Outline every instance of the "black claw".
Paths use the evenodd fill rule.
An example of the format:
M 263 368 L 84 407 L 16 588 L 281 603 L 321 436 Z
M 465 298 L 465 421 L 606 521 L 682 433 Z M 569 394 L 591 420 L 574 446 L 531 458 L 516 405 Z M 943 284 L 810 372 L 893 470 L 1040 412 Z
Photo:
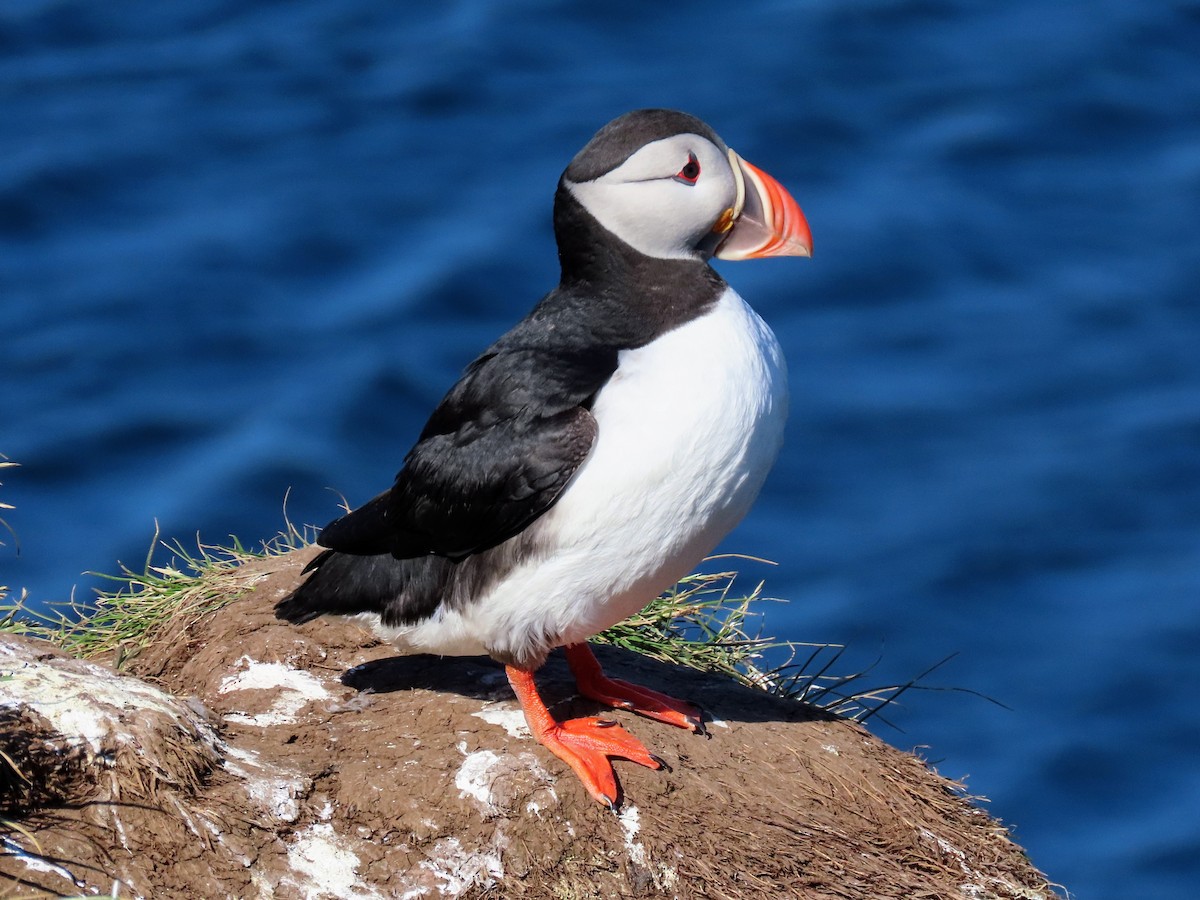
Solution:
M 689 699 L 686 702 L 697 710 L 697 715 L 692 718 L 695 725 L 694 732 L 711 739 L 712 735 L 707 729 L 704 722 L 705 712 L 702 706 Z
M 615 720 L 601 719 L 596 719 L 596 727 L 605 728 L 613 727 L 618 724 Z
M 673 770 L 665 760 L 655 754 L 649 754 L 650 758 L 658 764 L 661 770 L 665 770 L 667 772 L 672 772 Z

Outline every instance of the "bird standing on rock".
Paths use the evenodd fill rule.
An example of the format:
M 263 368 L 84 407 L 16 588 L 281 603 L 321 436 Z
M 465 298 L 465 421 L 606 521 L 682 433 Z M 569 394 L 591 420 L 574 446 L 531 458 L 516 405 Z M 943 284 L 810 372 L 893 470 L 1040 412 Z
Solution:
M 369 617 L 376 630 L 405 650 L 446 655 L 488 654 L 503 664 L 534 736 L 573 769 L 594 798 L 613 807 L 619 796 L 610 757 L 660 769 L 662 763 L 620 725 L 594 717 L 556 721 L 539 696 L 533 676 L 553 648 L 562 646 L 583 696 L 694 731 L 702 730 L 701 712 L 690 704 L 604 675 L 586 640 L 637 611 L 692 570 L 747 513 L 780 449 L 787 406 L 786 368 L 778 342 L 766 324 L 711 267 L 708 260 L 811 255 L 810 229 L 796 202 L 776 181 L 735 154 L 703 121 L 679 111 L 652 109 L 626 113 L 602 128 L 572 160 L 559 181 L 553 208 L 561 283 L 473 362 L 433 412 L 390 489 L 326 526 L 317 542 L 326 549 L 307 566 L 308 579 L 276 608 L 279 617 L 301 623 L 325 614 Z

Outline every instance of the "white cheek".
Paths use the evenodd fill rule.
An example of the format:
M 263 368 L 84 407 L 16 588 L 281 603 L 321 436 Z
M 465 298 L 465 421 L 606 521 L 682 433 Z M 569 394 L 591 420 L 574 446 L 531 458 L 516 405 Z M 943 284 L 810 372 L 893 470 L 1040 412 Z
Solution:
M 697 256 L 695 246 L 732 200 L 734 189 L 732 174 L 718 170 L 707 174 L 693 187 L 668 179 L 615 183 L 602 179 L 581 184 L 568 183 L 568 188 L 580 202 L 606 229 L 638 251 L 652 257 L 689 259 Z

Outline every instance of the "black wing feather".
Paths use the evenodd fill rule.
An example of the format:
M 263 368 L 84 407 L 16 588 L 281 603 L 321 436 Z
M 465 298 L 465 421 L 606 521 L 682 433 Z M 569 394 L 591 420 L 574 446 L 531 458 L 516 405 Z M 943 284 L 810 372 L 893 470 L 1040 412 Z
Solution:
M 597 434 L 597 424 L 586 406 L 616 367 L 616 352 L 592 349 L 570 353 L 525 348 L 510 350 L 501 342 L 475 361 L 434 412 L 390 490 L 326 526 L 319 538 L 320 545 L 352 555 L 390 554 L 401 559 L 431 554 L 457 559 L 487 550 L 518 534 L 553 505 L 588 454 Z

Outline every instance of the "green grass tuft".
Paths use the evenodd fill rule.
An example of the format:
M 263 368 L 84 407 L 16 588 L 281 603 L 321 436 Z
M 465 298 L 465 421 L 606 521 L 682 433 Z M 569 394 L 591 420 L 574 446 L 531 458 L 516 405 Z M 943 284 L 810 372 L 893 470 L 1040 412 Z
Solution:
M 74 599 L 48 604 L 45 612 L 32 610 L 25 595 L 7 603 L 0 594 L 0 634 L 16 634 L 45 640 L 82 659 L 109 658 L 117 669 L 150 645 L 168 624 L 178 625 L 181 617 L 187 622 L 197 621 L 236 599 L 253 585 L 241 567 L 249 560 L 283 553 L 309 544 L 309 535 L 289 524 L 287 530 L 254 550 L 246 548 L 235 537 L 227 548 L 199 543 L 194 553 L 178 542 L 159 543 L 157 530 L 141 574 L 123 565 L 119 575 L 99 575 L 116 585 L 112 591 L 100 591 L 96 600 L 85 604 Z M 171 554 L 166 564 L 154 564 L 154 552 L 161 546 Z
M 840 644 L 788 641 L 762 636 L 762 604 L 784 601 L 762 597 L 762 581 L 746 594 L 733 590 L 737 572 L 726 571 L 688 576 L 636 614 L 593 638 L 594 642 L 618 646 L 661 661 L 725 675 L 744 684 L 781 697 L 800 701 L 842 717 L 865 722 L 909 689 L 925 687 L 918 682 L 947 660 L 940 662 L 906 684 L 867 688 L 862 686 L 871 669 L 845 674 L 833 673 L 846 648 Z M 768 561 L 745 557 L 761 563 Z

